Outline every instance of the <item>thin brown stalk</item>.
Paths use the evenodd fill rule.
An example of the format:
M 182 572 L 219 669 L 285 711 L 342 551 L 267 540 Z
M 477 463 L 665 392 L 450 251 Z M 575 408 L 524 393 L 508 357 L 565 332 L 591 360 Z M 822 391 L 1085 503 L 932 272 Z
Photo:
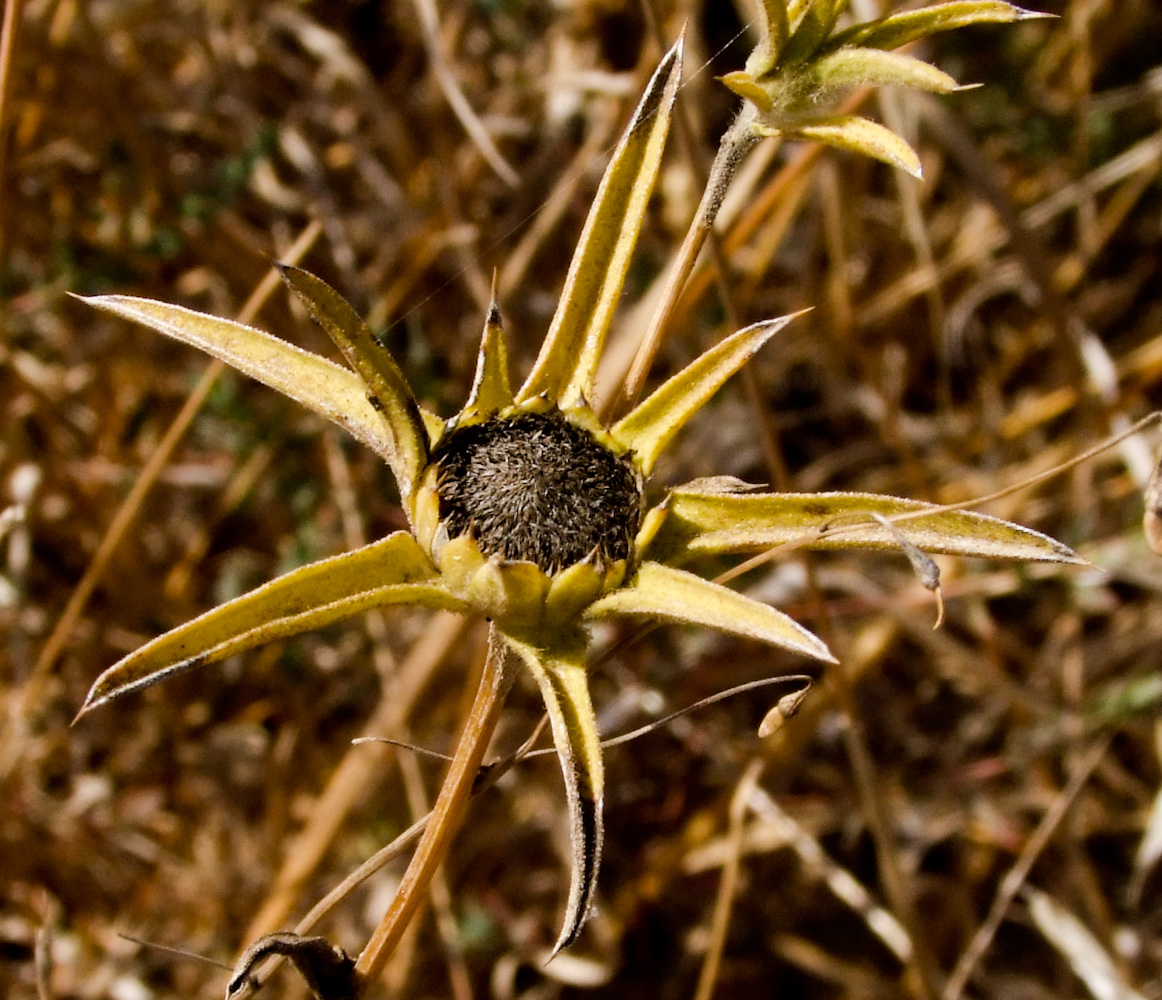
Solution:
M 247 930 L 246 940 L 254 940 L 283 926 L 305 883 L 315 871 L 353 808 L 373 793 L 384 773 L 394 751 L 389 747 L 360 745 L 349 750 L 311 810 L 309 820 L 290 848 L 268 897 Z M 390 690 L 385 693 L 366 724 L 370 732 L 397 732 L 408 717 L 436 669 L 463 634 L 467 620 L 449 612 L 443 612 L 434 619 L 403 661 Z
M 472 1000 L 473 994 L 471 979 L 457 936 L 457 927 L 452 905 L 451 893 L 445 873 L 442 867 L 436 871 L 429 889 L 438 932 L 442 942 L 446 958 L 450 987 L 453 1000 Z M 414 755 L 406 754 L 400 757 L 400 765 L 409 802 L 413 815 L 420 817 L 428 815 L 429 805 L 418 763 Z
M 936 996 L 936 967 L 922 934 L 911 891 L 897 856 L 896 841 L 887 813 L 887 809 L 877 776 L 875 761 L 868 746 L 861 715 L 855 697 L 854 685 L 840 656 L 839 662 L 829 669 L 829 676 L 834 683 L 838 703 L 846 718 L 845 742 L 862 813 L 867 821 L 874 845 L 881 879 L 894 916 L 907 931 L 912 944 L 910 971 L 907 984 L 912 994 L 920 1000 L 930 1000 Z
M 508 654 L 494 628 L 490 633 L 488 651 L 476 696 L 429 821 L 393 901 L 356 962 L 356 973 L 364 985 L 378 977 L 424 898 L 429 885 L 463 819 L 481 763 L 498 721 L 504 697 L 513 677 Z
M 24 0 L 6 0 L 2 25 L 0 29 L 0 192 L 9 192 L 16 189 L 4 183 L 7 156 L 8 136 L 7 122 L 11 89 L 12 67 L 23 17 Z M 8 205 L 0 197 L 0 266 L 4 260 L 3 236 L 5 229 L 4 221 Z
M 465 96 L 440 47 L 438 16 L 433 0 L 413 0 L 421 24 L 432 71 L 452 110 L 481 155 L 497 175 L 509 186 L 516 187 L 520 181 L 519 175 L 499 151 L 488 132 Z
M 1027 842 L 1016 862 L 1003 878 L 988 914 L 958 961 L 941 994 L 940 1000 L 959 1000 L 976 966 L 987 950 L 1014 899 L 1027 879 L 1032 868 L 1089 778 L 1106 753 L 1112 738 L 1103 735 L 1082 760 L 1066 787 L 1057 798 Z
M 755 758 L 746 768 L 732 798 L 729 811 L 729 854 L 723 869 L 712 919 L 710 939 L 701 969 L 694 1000 L 710 1000 L 717 980 L 728 929 L 732 904 L 735 896 L 744 844 L 745 820 L 749 810 L 749 802 L 764 767 L 763 759 Z

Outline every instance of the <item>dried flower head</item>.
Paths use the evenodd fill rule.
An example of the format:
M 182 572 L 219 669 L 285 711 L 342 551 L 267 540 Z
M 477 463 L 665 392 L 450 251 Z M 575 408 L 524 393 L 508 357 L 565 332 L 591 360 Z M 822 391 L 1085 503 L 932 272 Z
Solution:
M 680 43 L 663 58 L 607 169 L 572 261 L 562 297 L 532 371 L 517 392 L 511 389 L 499 308 L 493 303 L 486 320 L 474 383 L 464 409 L 447 422 L 419 406 L 403 374 L 364 322 L 337 293 L 307 271 L 281 266 L 282 277 L 340 349 L 350 371 L 251 327 L 158 302 L 121 296 L 88 299 L 91 304 L 201 348 L 337 422 L 385 458 L 396 476 L 411 529 L 295 570 L 151 641 L 104 672 L 93 685 L 81 713 L 182 670 L 383 606 L 409 603 L 489 618 L 502 644 L 530 669 L 543 693 L 565 779 L 574 849 L 572 880 L 558 951 L 576 938 L 592 902 L 602 846 L 603 759 L 586 676 L 587 626 L 612 616 L 652 617 L 713 628 L 828 661 L 834 658 L 820 639 L 778 610 L 677 567 L 699 555 L 759 551 L 794 540 L 814 548 L 897 548 L 899 531 L 922 551 L 1075 562 L 1070 550 L 1039 533 L 989 517 L 891 497 L 845 493 L 813 495 L 748 492 L 729 480 L 698 481 L 673 490 L 650 508 L 643 501 L 645 483 L 670 440 L 728 378 L 793 317 L 748 326 L 709 350 L 609 427 L 590 408 L 594 376 L 659 165 L 680 75 Z

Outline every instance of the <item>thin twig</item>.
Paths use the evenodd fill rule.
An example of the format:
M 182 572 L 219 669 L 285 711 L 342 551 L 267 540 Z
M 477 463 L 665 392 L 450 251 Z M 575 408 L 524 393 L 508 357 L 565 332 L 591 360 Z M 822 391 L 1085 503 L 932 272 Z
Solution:
M 429 822 L 393 901 L 356 963 L 356 973 L 364 985 L 378 976 L 426 894 L 426 890 L 462 821 L 483 757 L 498 721 L 505 693 L 513 678 L 509 657 L 496 631 L 492 629 L 479 687 L 452 762 L 443 783 Z
M 464 95 L 441 50 L 438 29 L 438 16 L 433 0 L 414 0 L 430 62 L 433 73 L 452 110 L 485 160 L 501 179 L 510 186 L 515 187 L 521 182 L 519 175 L 503 156 Z
M 710 1000 L 716 983 L 729 924 L 731 909 L 737 886 L 744 841 L 745 823 L 751 796 L 756 787 L 764 765 L 762 758 L 754 758 L 747 767 L 737 785 L 729 808 L 729 854 L 723 869 L 712 918 L 710 938 L 701 969 L 694 1000 Z
M 15 185 L 4 184 L 8 142 L 7 123 L 13 62 L 23 18 L 24 0 L 6 0 L 2 26 L 0 30 L 0 192 L 11 193 L 18 189 Z M 7 213 L 7 203 L 0 197 L 0 268 L 4 260 L 3 235 L 5 231 L 4 219 Z
M 280 928 L 306 882 L 315 871 L 353 808 L 373 794 L 390 758 L 386 751 L 373 748 L 352 748 L 335 770 L 310 811 L 309 819 L 289 850 L 265 902 L 248 927 L 246 940 L 253 940 Z M 468 620 L 451 612 L 442 612 L 433 620 L 405 658 L 390 689 L 386 691 L 366 724 L 373 729 L 396 731 L 403 725 L 438 667 L 463 634 Z
M 1112 738 L 1104 735 L 1085 757 L 1065 788 L 1057 798 L 1029 839 L 1017 860 L 1001 881 L 988 915 L 975 934 L 956 965 L 943 990 L 940 1000 L 959 1000 L 977 964 L 987 950 L 1016 895 L 1024 884 L 1032 868 L 1083 787 L 1105 754 Z
M 472 1000 L 473 992 L 471 980 L 462 949 L 459 944 L 455 916 L 453 912 L 451 892 L 444 869 L 440 867 L 433 877 L 429 890 L 436 919 L 437 929 L 443 944 L 447 962 L 449 981 L 453 1000 Z M 429 815 L 429 805 L 418 763 L 413 755 L 401 755 L 400 766 L 410 806 L 414 815 L 421 816 Z

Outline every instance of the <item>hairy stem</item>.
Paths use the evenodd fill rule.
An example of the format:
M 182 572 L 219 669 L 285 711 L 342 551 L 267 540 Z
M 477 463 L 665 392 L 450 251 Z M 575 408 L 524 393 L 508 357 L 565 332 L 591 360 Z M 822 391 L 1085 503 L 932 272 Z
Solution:
M 709 178 L 696 214 L 688 230 L 677 259 L 667 279 L 661 302 L 652 317 L 649 329 L 638 350 L 624 384 L 620 404 L 621 410 L 627 410 L 636 402 L 654 358 L 659 350 L 670 315 L 688 279 L 721 207 L 730 183 L 746 155 L 760 140 L 760 136 L 751 128 L 756 116 L 752 105 L 746 104 L 723 136 L 709 174 Z

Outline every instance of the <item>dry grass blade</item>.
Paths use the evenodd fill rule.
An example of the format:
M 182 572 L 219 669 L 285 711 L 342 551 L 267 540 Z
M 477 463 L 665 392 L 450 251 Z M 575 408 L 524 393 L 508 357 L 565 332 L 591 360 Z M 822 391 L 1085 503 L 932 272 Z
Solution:
M 1028 887 L 1024 893 L 1033 921 L 1046 938 L 1068 962 L 1075 973 L 1084 983 L 1095 1000 L 1145 1000 L 1145 995 L 1126 984 L 1116 961 L 1079 919 L 1050 895 Z

